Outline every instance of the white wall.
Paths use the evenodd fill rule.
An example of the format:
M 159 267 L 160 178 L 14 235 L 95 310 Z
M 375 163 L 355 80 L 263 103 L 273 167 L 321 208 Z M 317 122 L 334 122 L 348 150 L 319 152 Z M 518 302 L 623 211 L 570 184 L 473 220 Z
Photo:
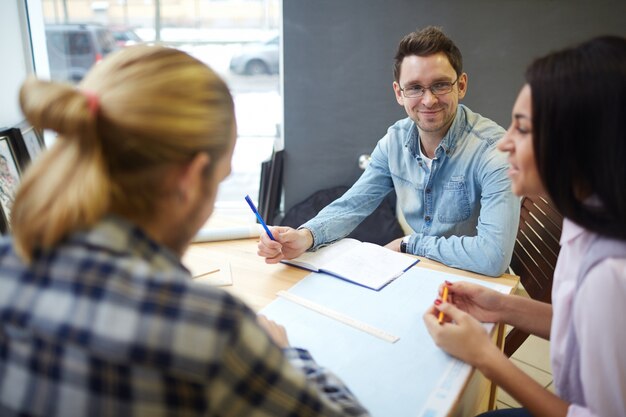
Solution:
M 28 10 L 29 19 L 26 18 L 27 14 L 25 0 L 0 0 L 0 54 L 3 63 L 0 67 L 0 127 L 15 125 L 24 119 L 19 108 L 18 96 L 19 88 L 27 75 L 33 73 L 36 64 L 39 74 L 45 77 L 49 72 L 47 61 L 47 53 L 45 47 L 45 39 L 41 1 L 29 1 Z M 36 45 L 42 45 L 35 54 L 35 63 L 33 63 L 30 42 L 31 35 Z

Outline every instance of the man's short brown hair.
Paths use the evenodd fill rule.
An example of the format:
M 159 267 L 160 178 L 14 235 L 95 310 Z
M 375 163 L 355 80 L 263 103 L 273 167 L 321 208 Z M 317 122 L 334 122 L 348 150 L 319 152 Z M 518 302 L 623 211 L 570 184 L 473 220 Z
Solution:
M 462 75 L 462 56 L 460 51 L 453 41 L 444 34 L 440 27 L 429 26 L 418 31 L 411 32 L 400 41 L 394 60 L 394 78 L 396 82 L 399 82 L 401 64 L 406 56 L 415 55 L 423 57 L 433 55 L 440 52 L 445 54 L 458 76 Z

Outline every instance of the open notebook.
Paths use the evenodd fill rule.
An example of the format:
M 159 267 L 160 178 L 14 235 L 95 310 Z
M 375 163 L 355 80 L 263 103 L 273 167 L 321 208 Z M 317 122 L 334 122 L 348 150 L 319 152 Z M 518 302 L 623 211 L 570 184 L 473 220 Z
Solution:
M 399 276 L 419 261 L 414 257 L 387 249 L 378 245 L 347 238 L 338 241 L 314 252 L 306 252 L 297 258 L 281 261 L 285 263 L 300 267 L 315 272 L 323 272 L 372 289 L 378 290 Z

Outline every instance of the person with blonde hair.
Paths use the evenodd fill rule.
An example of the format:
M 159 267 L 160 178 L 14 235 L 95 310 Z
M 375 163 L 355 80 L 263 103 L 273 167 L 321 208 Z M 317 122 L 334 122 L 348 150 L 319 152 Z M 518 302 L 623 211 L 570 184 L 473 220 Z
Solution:
M 55 130 L 59 135 L 54 145 L 28 168 L 16 197 L 11 217 L 13 236 L 0 240 L 0 415 L 65 416 L 201 415 L 206 416 L 314 416 L 367 415 L 365 410 L 336 376 L 318 366 L 306 351 L 289 347 L 284 327 L 256 315 L 239 300 L 219 289 L 193 284 L 180 259 L 193 236 L 211 214 L 220 181 L 229 174 L 236 133 L 233 100 L 224 82 L 207 66 L 179 50 L 154 46 L 135 46 L 113 54 L 92 69 L 78 87 L 29 78 L 21 88 L 20 101 L 23 112 L 35 127 Z

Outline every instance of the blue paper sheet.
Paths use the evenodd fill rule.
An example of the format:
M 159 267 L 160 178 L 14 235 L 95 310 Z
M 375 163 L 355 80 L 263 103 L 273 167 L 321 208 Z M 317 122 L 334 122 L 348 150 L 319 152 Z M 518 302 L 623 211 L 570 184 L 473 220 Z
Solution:
M 375 417 L 397 416 L 445 416 L 470 372 L 470 367 L 454 359 L 436 347 L 423 324 L 422 315 L 437 297 L 438 286 L 445 280 L 454 281 L 464 280 L 471 281 L 508 293 L 509 287 L 416 267 L 411 269 L 378 292 L 323 274 L 313 273 L 294 286 L 290 292 L 400 337 L 399 341 L 392 344 L 287 300 L 277 299 L 260 312 L 286 327 L 291 345 L 308 349 L 318 363 L 338 375 Z

